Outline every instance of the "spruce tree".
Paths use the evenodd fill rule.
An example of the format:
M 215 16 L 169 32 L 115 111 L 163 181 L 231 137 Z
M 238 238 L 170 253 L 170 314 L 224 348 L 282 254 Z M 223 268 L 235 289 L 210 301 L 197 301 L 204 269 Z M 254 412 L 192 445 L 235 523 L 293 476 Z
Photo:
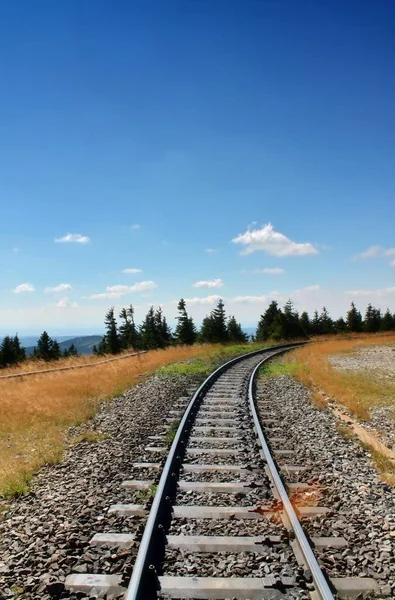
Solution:
M 334 324 L 334 333 L 343 333 L 347 331 L 347 324 L 344 318 L 342 317 L 341 317 L 335 321 Z
M 392 315 L 388 308 L 387 309 L 382 318 L 380 327 L 382 331 L 389 331 L 393 329 L 395 329 L 395 314 L 393 317 Z
M 219 299 L 217 305 L 210 314 L 203 319 L 202 325 L 199 337 L 202 342 L 215 343 L 226 343 L 229 339 L 227 327 L 225 310 L 223 300 Z
M 274 324 L 278 315 L 282 311 L 278 308 L 278 304 L 274 299 L 269 305 L 264 314 L 260 318 L 257 328 L 256 335 L 256 341 L 265 341 L 271 338 L 273 333 Z M 277 330 L 279 325 L 279 319 L 277 319 L 276 326 Z
M 119 316 L 124 321 L 119 328 L 119 332 L 120 342 L 123 349 L 132 348 L 137 348 L 139 345 L 139 336 L 135 325 L 134 318 L 134 309 L 132 304 L 127 308 L 123 308 Z
M 311 326 L 310 319 L 308 314 L 306 311 L 302 312 L 299 319 L 301 328 L 306 336 L 310 335 L 311 331 Z
M 145 350 L 153 349 L 158 347 L 157 342 L 157 337 L 155 318 L 155 314 L 153 306 L 151 306 L 148 311 L 146 316 L 140 327 L 141 343 L 141 347 Z
M 34 357 L 43 360 L 48 361 L 52 359 L 52 354 L 53 340 L 45 330 L 41 335 L 33 352 Z
M 291 298 L 286 303 L 283 309 L 283 339 L 289 339 L 296 338 L 306 336 L 300 324 L 299 315 L 295 310 Z
M 50 359 L 53 360 L 58 360 L 62 355 L 61 349 L 58 341 L 55 339 L 56 340 L 52 340 L 52 346 L 50 355 Z
M 310 325 L 310 330 L 312 335 L 318 335 L 322 334 L 321 321 L 317 310 L 315 310 Z
M 242 329 L 240 323 L 237 322 L 235 317 L 233 315 L 228 318 L 227 324 L 228 338 L 229 342 L 240 343 L 248 343 L 248 336 Z
M 360 312 L 356 308 L 354 303 L 352 301 L 350 309 L 347 313 L 347 326 L 349 331 L 354 332 L 362 332 L 362 317 Z
M 327 311 L 326 307 L 323 307 L 321 314 L 319 318 L 320 324 L 320 332 L 323 334 L 328 334 L 333 333 L 333 321 L 330 316 L 328 311 Z
M 181 298 L 177 306 L 180 315 L 176 318 L 178 322 L 175 331 L 175 337 L 176 343 L 186 345 L 191 345 L 195 343 L 197 336 L 197 332 L 192 318 L 188 316 L 186 309 L 186 305 L 185 300 Z
M 105 324 L 106 328 L 105 341 L 107 353 L 116 354 L 121 351 L 121 342 L 118 333 L 117 323 L 115 318 L 114 311 L 114 307 L 111 307 L 105 316 Z
M 380 309 L 375 308 L 369 303 L 366 309 L 365 313 L 365 317 L 363 323 L 363 328 L 365 332 L 372 333 L 380 331 L 381 321 L 381 313 Z
M 13 341 L 13 339 L 9 336 L 5 336 L 1 343 L 0 350 L 0 367 L 7 367 L 12 365 L 18 362 Z

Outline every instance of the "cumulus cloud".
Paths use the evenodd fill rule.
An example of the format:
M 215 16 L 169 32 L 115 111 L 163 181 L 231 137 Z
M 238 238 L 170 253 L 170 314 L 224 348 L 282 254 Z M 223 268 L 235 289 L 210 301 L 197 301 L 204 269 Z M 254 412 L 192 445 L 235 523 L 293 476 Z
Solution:
M 379 245 L 373 245 L 366 250 L 362 252 L 355 255 L 354 258 L 356 260 L 363 260 L 383 258 L 391 257 L 395 256 L 395 248 L 388 248 L 386 249 Z M 395 266 L 395 259 L 389 261 L 389 266 Z
M 219 296 L 215 295 L 211 295 L 206 297 L 200 298 L 194 297 L 196 298 L 186 298 L 185 301 L 187 303 L 197 305 L 211 305 L 216 303 L 222 298 Z
M 67 297 L 64 297 L 60 298 L 56 305 L 57 307 L 62 308 L 77 308 L 78 306 L 78 304 L 74 302 L 70 302 L 70 301 Z
M 18 294 L 28 292 L 34 292 L 35 290 L 34 286 L 32 284 L 28 283 L 24 283 L 17 286 L 12 290 L 14 292 L 12 293 Z
M 53 287 L 46 287 L 44 290 L 45 293 L 56 293 L 68 291 L 72 290 L 72 286 L 70 284 L 62 283 L 58 285 Z
M 55 242 L 58 243 L 72 243 L 87 244 L 91 241 L 89 237 L 82 235 L 78 233 L 68 233 L 62 237 L 58 238 L 55 238 Z
M 198 288 L 219 288 L 223 286 L 223 281 L 219 278 L 212 280 L 208 280 L 198 281 L 193 284 L 193 287 Z
M 136 224 L 138 223 L 131 225 L 130 228 L 133 232 L 134 231 L 139 230 L 141 228 L 140 224 Z
M 154 290 L 158 287 L 156 283 L 152 281 L 142 281 L 130 286 L 125 285 L 121 285 L 107 286 L 105 293 L 94 294 L 90 296 L 91 299 L 112 298 L 120 298 L 130 293 L 139 292 L 139 293 Z
M 270 223 L 265 225 L 260 229 L 249 229 L 244 233 L 232 239 L 232 243 L 239 244 L 244 247 L 241 252 L 242 255 L 250 254 L 256 251 L 264 251 L 271 255 L 284 257 L 285 256 L 298 256 L 316 254 L 318 253 L 317 249 L 310 243 L 297 243 L 291 240 L 281 233 L 274 230 L 273 226 Z
M 282 268 L 277 267 L 275 268 L 270 268 L 256 269 L 252 272 L 255 274 L 264 274 L 279 275 L 285 273 L 285 270 Z
M 129 274 L 137 274 L 142 272 L 142 269 L 138 268 L 126 268 L 122 270 L 122 273 Z

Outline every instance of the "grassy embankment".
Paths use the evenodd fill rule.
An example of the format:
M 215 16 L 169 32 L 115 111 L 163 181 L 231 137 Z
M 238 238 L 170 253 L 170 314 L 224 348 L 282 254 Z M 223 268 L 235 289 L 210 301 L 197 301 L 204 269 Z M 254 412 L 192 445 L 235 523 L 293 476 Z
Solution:
M 313 400 L 321 409 L 327 406 L 326 397 L 332 398 L 345 407 L 358 421 L 370 421 L 369 409 L 373 408 L 393 405 L 395 401 L 395 380 L 385 380 L 375 376 L 374 370 L 342 371 L 333 368 L 329 360 L 330 356 L 345 353 L 354 353 L 362 348 L 371 346 L 386 345 L 395 348 L 395 335 L 380 335 L 357 335 L 340 338 L 329 339 L 320 343 L 303 346 L 285 355 L 281 364 L 274 364 L 264 369 L 266 375 L 275 375 L 287 374 L 296 378 L 312 390 Z M 362 445 L 370 452 L 377 469 L 383 479 L 395 485 L 395 463 L 374 446 L 364 443 Z M 339 431 L 344 435 L 353 437 L 353 433 L 346 425 L 340 424 Z
M 0 379 L 0 496 L 10 496 L 26 492 L 33 474 L 41 465 L 59 462 L 66 442 L 65 432 L 68 427 L 87 421 L 96 413 L 101 402 L 123 392 L 133 385 L 142 381 L 157 370 L 160 376 L 190 374 L 202 378 L 227 359 L 262 346 L 248 345 L 236 345 L 223 347 L 214 345 L 197 345 L 190 347 L 173 347 L 103 364 L 90 368 L 55 372 L 12 379 Z M 1 375 L 30 371 L 52 367 L 84 364 L 91 365 L 101 359 L 84 356 L 76 358 L 64 359 L 55 364 L 35 361 L 28 361 L 19 367 L 0 371 Z M 92 431 L 92 438 L 87 441 L 95 441 L 97 435 Z M 181 361 L 189 361 L 183 364 L 173 365 Z

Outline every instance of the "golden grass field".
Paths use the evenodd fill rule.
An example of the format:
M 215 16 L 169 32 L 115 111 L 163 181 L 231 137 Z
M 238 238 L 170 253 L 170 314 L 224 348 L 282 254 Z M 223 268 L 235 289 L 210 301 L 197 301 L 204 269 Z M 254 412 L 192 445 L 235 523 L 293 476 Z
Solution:
M 123 392 L 161 367 L 194 358 L 217 360 L 253 350 L 257 346 L 231 346 L 224 348 L 213 345 L 197 345 L 172 347 L 114 361 L 88 368 L 31 375 L 22 378 L 0 379 L 0 496 L 17 494 L 27 490 L 29 481 L 33 474 L 41 465 L 59 462 L 65 443 L 65 430 L 72 425 L 82 423 L 94 415 L 102 401 Z M 11 369 L 1 370 L 1 375 L 83 364 L 91 365 L 101 361 L 100 357 L 83 356 L 61 360 L 55 364 L 41 361 L 28 361 Z M 201 362 L 193 368 L 197 374 L 212 370 L 211 361 Z
M 286 360 L 297 364 L 293 374 L 304 384 L 317 390 L 322 390 L 345 406 L 348 410 L 361 420 L 369 420 L 369 408 L 393 404 L 395 400 L 395 388 L 393 383 L 387 382 L 374 378 L 370 372 L 364 373 L 360 371 L 350 372 L 339 371 L 332 367 L 328 359 L 331 355 L 354 352 L 364 347 L 382 345 L 391 345 L 395 347 L 395 334 L 374 335 L 370 334 L 351 337 L 347 339 L 338 338 L 307 345 L 297 349 L 287 356 Z

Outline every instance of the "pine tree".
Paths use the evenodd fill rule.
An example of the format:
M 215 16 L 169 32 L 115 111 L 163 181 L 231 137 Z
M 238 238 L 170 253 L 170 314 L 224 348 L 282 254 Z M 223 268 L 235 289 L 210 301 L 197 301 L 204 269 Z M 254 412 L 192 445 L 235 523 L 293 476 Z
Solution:
M 73 342 L 69 347 L 65 349 L 63 353 L 63 357 L 79 356 L 79 352 Z M 97 352 L 96 346 L 94 346 L 94 348 L 92 350 L 93 353 L 97 353 L 95 351 L 95 348 Z
M 283 309 L 283 329 L 284 327 L 283 335 L 284 339 L 291 339 L 306 336 L 300 324 L 299 316 L 298 312 L 294 308 L 290 298 L 286 303 Z
M 352 302 L 350 309 L 347 313 L 347 326 L 349 331 L 354 332 L 362 332 L 362 317 L 360 312 L 356 308 L 354 302 Z
M 347 331 L 347 324 L 343 317 L 341 317 L 335 321 L 334 324 L 334 333 L 343 333 Z
M 158 338 L 156 329 L 155 314 L 153 306 L 151 306 L 143 322 L 140 327 L 141 343 L 141 347 L 146 350 L 158 348 Z
M 202 325 L 199 337 L 202 342 L 215 343 L 226 343 L 229 339 L 226 321 L 226 317 L 223 300 L 219 299 L 217 305 L 210 314 L 203 319 Z
M 112 307 L 105 316 L 105 324 L 106 328 L 105 341 L 107 352 L 113 354 L 118 354 L 121 350 L 121 342 L 118 333 L 117 323 L 115 318 L 114 311 L 114 307 Z
M 395 314 L 393 317 L 392 315 L 388 308 L 387 309 L 382 318 L 380 327 L 382 331 L 389 331 L 393 329 L 395 329 Z
M 333 321 L 330 316 L 326 308 L 327 307 L 323 307 L 321 314 L 319 318 L 320 324 L 320 329 L 322 334 L 328 334 L 333 333 Z
M 311 321 L 310 326 L 310 330 L 312 335 L 318 335 L 322 334 L 321 321 L 317 310 L 315 310 L 313 315 L 313 319 Z
M 304 312 L 302 312 L 299 319 L 301 328 L 306 336 L 310 335 L 311 331 L 311 326 L 310 319 L 308 314 L 305 310 Z
M 363 323 L 363 328 L 365 332 L 372 333 L 380 331 L 381 322 L 382 316 L 381 318 L 381 313 L 380 309 L 376 309 L 369 303 L 366 309 L 365 313 L 365 317 Z
M 33 353 L 34 357 L 43 360 L 48 361 L 52 359 L 52 354 L 53 340 L 45 330 L 41 335 L 38 341 Z
M 98 346 L 95 345 L 93 349 L 93 353 L 97 355 L 102 356 L 108 353 L 110 353 L 109 352 L 106 341 L 106 337 L 104 335 L 102 338 L 97 345 Z
M 122 309 L 120 315 L 119 315 L 123 322 L 119 328 L 119 332 L 120 342 L 123 349 L 132 348 L 137 348 L 139 345 L 139 336 L 135 325 L 134 318 L 134 309 L 132 304 L 127 309 L 125 308 Z
M 228 319 L 227 324 L 228 338 L 229 342 L 240 343 L 248 343 L 248 336 L 242 329 L 240 323 L 237 322 L 235 316 L 230 316 Z
M 260 318 L 257 328 L 256 333 L 256 341 L 265 341 L 273 337 L 273 332 L 274 326 L 278 331 L 279 325 L 279 321 L 278 316 L 281 311 L 278 307 L 278 304 L 274 299 L 269 305 L 264 314 Z
M 51 357 L 50 356 L 51 360 L 57 360 L 62 356 L 62 352 L 58 341 L 55 339 L 56 340 L 52 340 Z
M 0 367 L 5 367 L 13 365 L 18 363 L 25 359 L 25 350 L 20 345 L 19 340 L 17 335 L 13 338 L 9 336 L 5 336 L 0 346 Z
M 197 336 L 196 329 L 192 318 L 188 316 L 186 309 L 186 305 L 185 300 L 181 298 L 177 306 L 180 315 L 176 318 L 178 322 L 175 331 L 175 337 L 176 343 L 186 345 L 191 345 L 195 343 Z

